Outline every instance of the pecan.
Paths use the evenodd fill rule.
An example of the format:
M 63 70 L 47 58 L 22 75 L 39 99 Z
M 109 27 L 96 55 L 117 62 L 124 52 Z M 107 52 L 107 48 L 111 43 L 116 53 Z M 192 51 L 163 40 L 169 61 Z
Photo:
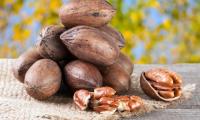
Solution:
M 146 94 L 151 97 L 159 100 L 168 101 L 172 101 L 177 99 L 180 98 L 181 94 L 181 90 L 182 80 L 180 76 L 176 73 L 172 71 L 162 68 L 155 68 L 157 69 L 152 69 L 148 71 L 142 73 L 141 77 L 140 82 L 141 87 Z
M 102 113 L 109 113 L 113 114 L 116 111 L 122 112 L 126 111 L 131 112 L 136 110 L 142 106 L 143 104 L 143 102 L 141 98 L 137 96 L 126 96 L 128 95 L 122 96 L 116 96 L 115 93 L 116 91 L 113 89 L 109 87 L 99 87 L 94 90 L 94 92 L 90 92 L 86 90 L 81 90 L 77 91 L 74 95 L 74 101 L 77 106 L 82 110 L 85 110 L 88 106 L 89 105 L 95 112 Z
M 115 95 L 116 92 L 113 88 L 109 87 L 101 87 L 94 89 L 94 98 L 97 99 L 101 98 L 102 97 L 110 97 L 114 95 Z
M 139 108 L 143 105 L 143 102 L 141 98 L 137 96 L 119 96 L 115 97 L 115 99 L 116 103 L 117 101 L 118 107 L 118 111 L 133 111 Z
M 89 102 L 92 95 L 89 91 L 85 90 L 78 90 L 80 91 L 76 91 L 73 97 L 74 101 L 75 104 L 82 110 L 86 110 L 88 107 Z
M 96 107 L 95 107 L 92 109 L 96 112 L 101 113 L 107 113 L 114 114 L 112 113 L 116 112 L 117 108 L 109 105 L 101 105 Z

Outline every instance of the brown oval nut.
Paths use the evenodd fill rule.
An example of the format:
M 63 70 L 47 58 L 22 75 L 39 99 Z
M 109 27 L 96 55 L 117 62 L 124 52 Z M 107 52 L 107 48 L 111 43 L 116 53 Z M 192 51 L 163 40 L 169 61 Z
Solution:
M 118 31 L 116 31 L 118 30 L 108 25 L 106 25 L 98 28 L 104 33 L 112 37 L 110 38 L 117 44 L 119 48 L 123 48 L 125 45 L 125 41 L 123 35 Z
M 77 90 L 81 89 L 92 90 L 98 87 L 102 86 L 102 78 L 101 74 L 97 68 L 93 65 L 87 62 L 85 62 L 80 60 L 76 60 L 67 64 L 64 69 L 65 79 L 65 81 L 72 90 Z
M 64 32 L 60 37 L 63 42 L 67 47 L 73 55 L 80 59 L 94 64 L 101 65 L 105 66 L 113 64 L 117 59 L 119 56 L 119 49 L 117 45 L 112 41 L 111 42 L 110 37 L 105 34 L 104 34 L 99 30 L 96 28 L 91 27 L 87 26 L 77 26 Z
M 113 106 L 107 105 L 99 105 L 101 106 L 97 106 L 93 108 L 94 111 L 99 113 L 103 113 L 101 114 L 106 113 L 112 114 L 116 112 L 117 108 Z
M 110 97 L 114 96 L 116 92 L 113 88 L 109 87 L 98 87 L 100 88 L 95 88 L 94 91 L 94 98 L 97 99 L 101 98 L 102 97 Z
M 32 65 L 34 63 L 38 60 L 42 58 L 37 51 L 35 47 L 29 49 L 28 50 L 19 56 L 19 58 L 17 58 L 14 64 L 12 69 L 14 77 L 20 81 L 20 82 L 24 83 L 24 78 L 27 71 Z
M 117 63 L 120 64 L 121 67 L 128 72 L 129 75 L 131 75 L 133 71 L 134 67 L 134 65 L 132 63 L 130 58 L 124 54 L 122 53 L 120 53 Z
M 152 69 L 148 71 L 142 73 L 140 80 L 140 83 L 141 87 L 146 94 L 151 97 L 155 99 L 166 101 L 172 101 L 177 99 L 180 98 L 181 94 L 181 90 L 182 80 L 180 76 L 174 72 L 171 71 L 163 68 L 155 68 L 157 69 Z
M 74 103 L 78 106 L 80 110 L 86 110 L 88 107 L 90 100 L 92 96 L 92 95 L 89 91 L 85 90 L 79 90 L 75 92 L 73 97 Z
M 52 26 L 48 26 L 42 29 L 42 33 L 41 31 L 39 38 L 38 36 L 38 41 L 36 45 L 37 49 L 41 56 L 48 59 L 52 59 L 57 61 L 69 58 L 71 57 L 71 55 L 65 46 L 60 39 L 60 34 L 62 34 L 66 29 L 57 25 L 50 25 Z
M 129 89 L 130 81 L 130 75 L 117 63 L 114 64 L 106 67 L 104 67 L 100 68 L 103 78 L 103 81 L 104 85 L 110 86 L 111 87 L 117 91 L 117 93 L 121 93 L 125 92 Z
M 40 100 L 46 99 L 51 96 L 53 95 L 59 90 L 61 82 L 61 71 L 58 65 L 53 61 L 49 59 L 41 59 L 36 62 L 30 67 L 25 76 L 25 80 L 24 82 L 27 93 L 34 98 Z
M 111 20 L 115 13 L 115 10 L 107 1 L 103 0 L 71 0 L 70 2 L 62 7 L 59 12 L 59 16 L 61 21 L 64 26 L 69 27 L 73 27 L 79 25 L 86 25 L 96 27 L 98 27 L 106 24 Z

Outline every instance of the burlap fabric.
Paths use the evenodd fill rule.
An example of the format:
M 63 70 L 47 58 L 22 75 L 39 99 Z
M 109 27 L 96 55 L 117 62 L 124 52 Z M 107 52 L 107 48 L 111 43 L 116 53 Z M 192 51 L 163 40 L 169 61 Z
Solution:
M 179 103 L 190 98 L 195 88 L 195 85 L 188 85 L 184 86 L 183 91 L 183 96 L 178 100 L 170 103 L 166 102 L 152 100 L 144 94 L 140 88 L 139 81 L 139 75 L 132 74 L 131 90 L 127 94 L 138 95 L 144 99 L 145 106 L 140 111 L 131 113 L 115 113 L 114 115 L 108 114 L 100 114 L 90 111 L 82 111 L 78 110 L 73 103 L 72 99 L 65 96 L 54 96 L 45 101 L 39 101 L 32 98 L 28 95 L 23 87 L 23 84 L 19 83 L 13 76 L 11 71 L 11 67 L 15 64 L 15 61 L 11 59 L 2 59 L 0 62 L 0 120 L 89 120 L 93 119 L 98 120 L 106 120 L 135 117 L 158 109 L 162 109 Z

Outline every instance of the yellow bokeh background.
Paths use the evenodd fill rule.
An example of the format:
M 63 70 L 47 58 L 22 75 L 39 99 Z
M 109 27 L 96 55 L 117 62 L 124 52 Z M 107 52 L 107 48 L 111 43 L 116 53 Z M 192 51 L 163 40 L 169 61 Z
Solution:
M 200 1 L 192 0 L 122 0 L 108 0 L 117 10 L 116 16 L 112 20 L 110 24 L 121 32 L 126 40 L 126 46 L 121 50 L 131 58 L 134 63 L 179 63 L 196 63 L 200 62 L 200 13 Z M 67 3 L 67 0 L 1 0 L 0 5 L 0 58 L 16 58 L 23 52 L 35 44 L 38 35 L 43 26 L 54 24 L 60 24 L 58 13 L 59 8 L 63 5 Z

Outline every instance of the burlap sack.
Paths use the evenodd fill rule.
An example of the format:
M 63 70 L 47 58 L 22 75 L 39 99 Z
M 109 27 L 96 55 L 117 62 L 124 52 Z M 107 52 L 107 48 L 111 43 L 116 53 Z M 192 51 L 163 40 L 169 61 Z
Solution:
M 93 119 L 98 120 L 106 120 L 135 117 L 136 116 L 145 114 L 145 113 L 153 111 L 157 109 L 163 109 L 168 107 L 171 105 L 180 104 L 181 102 L 190 98 L 195 88 L 195 85 L 188 85 L 184 86 L 183 91 L 183 96 L 179 100 L 172 102 L 168 102 L 156 101 L 151 99 L 144 94 L 140 88 L 139 81 L 139 76 L 133 73 L 132 75 L 131 90 L 126 94 L 138 95 L 144 99 L 145 105 L 140 111 L 131 113 L 115 113 L 114 115 L 108 114 L 100 114 L 90 111 L 80 111 L 73 103 L 72 99 L 65 96 L 54 96 L 49 99 L 45 101 L 39 101 L 32 98 L 27 94 L 23 87 L 23 84 L 19 83 L 13 76 L 10 69 L 13 64 L 14 66 L 14 60 L 4 59 L 0 61 L 0 119 L 3 120 L 89 120 Z

